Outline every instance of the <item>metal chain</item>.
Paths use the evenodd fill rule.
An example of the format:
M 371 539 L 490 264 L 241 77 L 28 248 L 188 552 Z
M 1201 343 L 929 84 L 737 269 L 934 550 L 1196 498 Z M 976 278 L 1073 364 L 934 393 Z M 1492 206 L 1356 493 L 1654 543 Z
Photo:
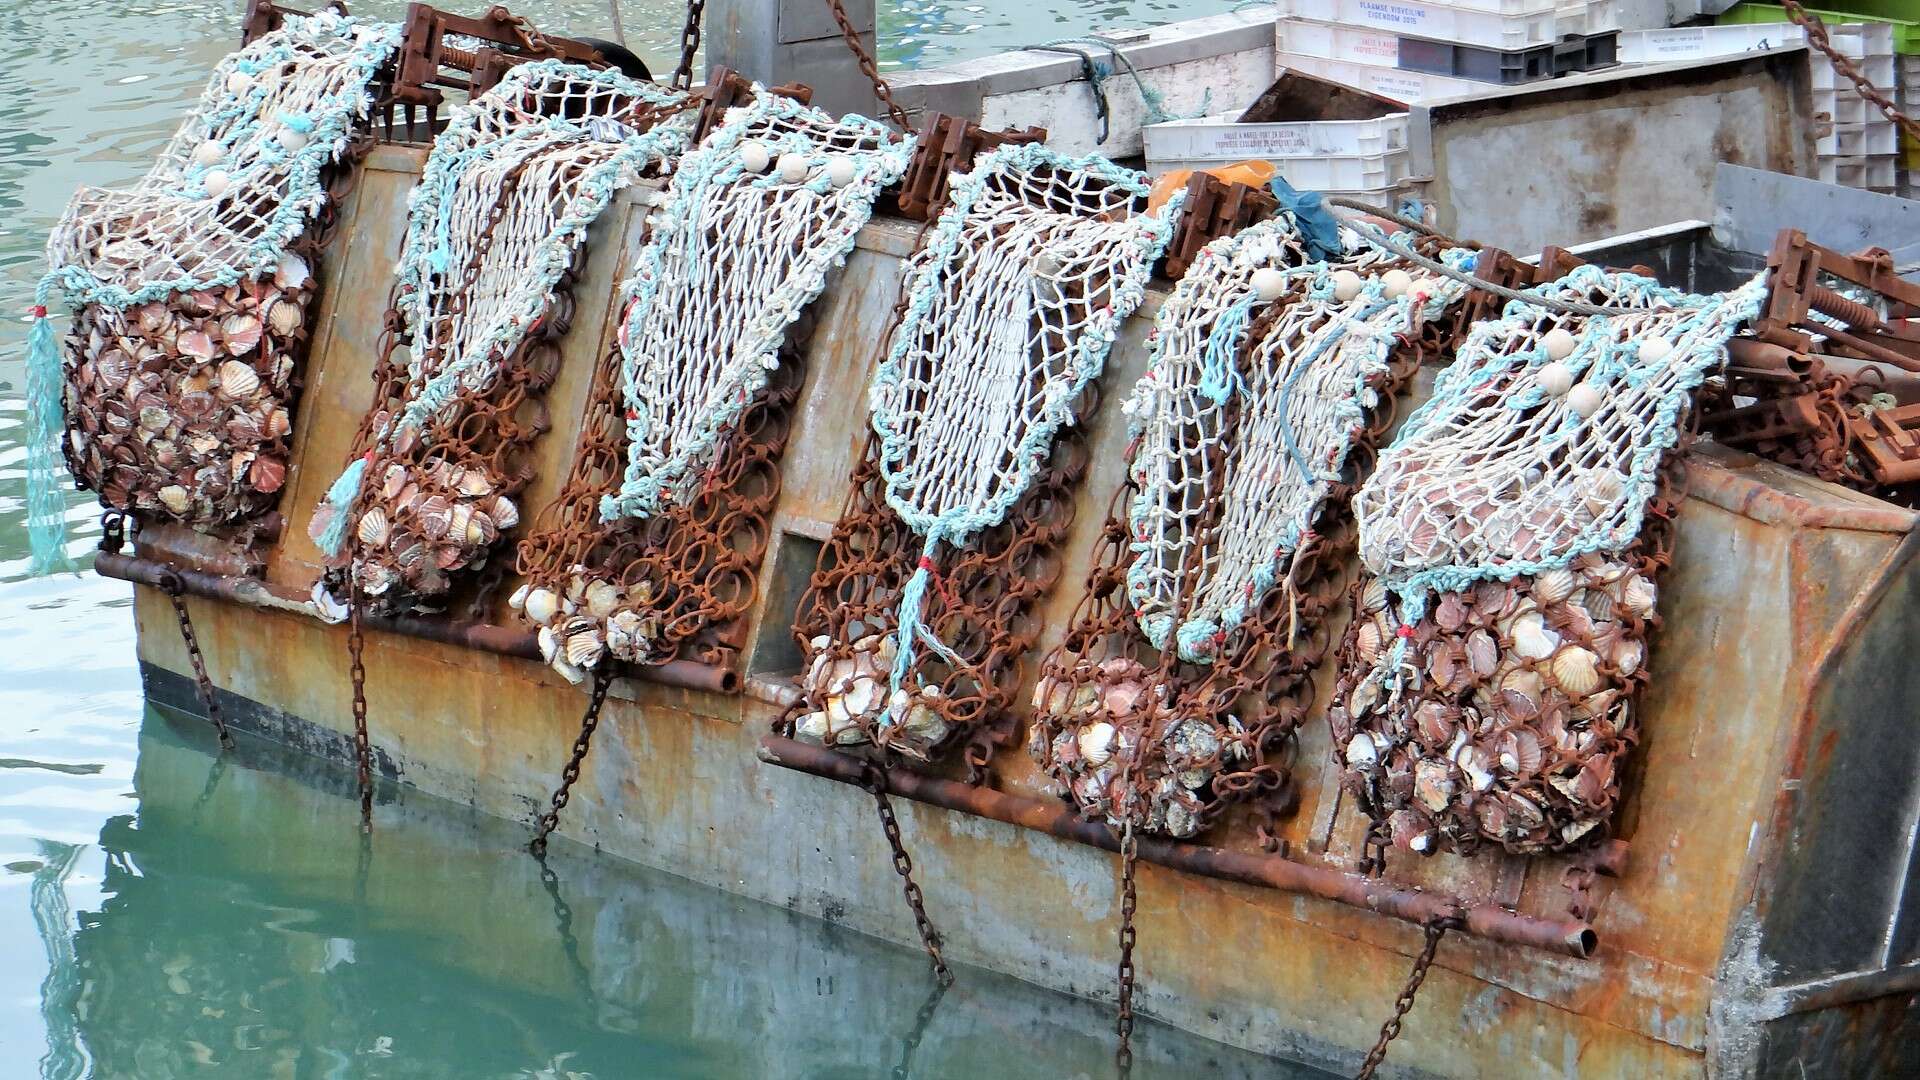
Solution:
M 1464 925 L 1463 920 L 1453 916 L 1440 916 L 1428 922 L 1424 929 L 1425 938 L 1422 950 L 1416 959 L 1407 981 L 1396 1000 L 1393 1014 L 1383 1026 L 1377 1041 L 1364 1060 L 1354 1080 L 1370 1080 L 1386 1057 L 1389 1044 L 1400 1033 L 1403 1020 L 1412 1007 L 1416 995 L 1434 961 L 1440 941 L 1447 931 Z
M 1849 58 L 1840 53 L 1830 41 L 1824 21 L 1794 0 L 1779 0 L 1788 17 L 1803 29 L 1808 43 L 1827 57 L 1837 71 L 1851 82 L 1859 95 L 1877 108 L 1886 118 L 1904 131 L 1909 138 L 1920 141 L 1920 123 L 1900 112 L 1893 100 L 1876 88 Z
M 362 832 L 370 832 L 372 823 L 372 765 L 367 723 L 367 702 L 365 692 L 366 672 L 363 661 L 364 641 L 361 620 L 361 607 L 357 588 L 353 587 L 350 576 L 348 607 L 349 611 L 348 643 L 352 692 L 352 709 L 358 780 L 362 815 Z
M 691 87 L 694 58 L 700 46 L 704 5 L 706 0 L 688 0 L 686 18 L 683 30 L 680 57 L 670 83 L 671 89 L 686 90 Z
M 588 753 L 612 679 L 607 664 L 594 668 L 591 696 L 569 759 L 562 772 L 561 782 L 553 794 L 550 807 L 540 819 L 529 849 L 537 857 L 543 858 L 547 850 L 549 836 L 557 827 L 561 811 L 569 804 L 571 786 L 578 780 L 582 764 Z
M 542 856 L 538 861 L 540 882 L 551 900 L 556 929 L 570 972 L 583 1001 L 596 1002 L 596 997 L 592 985 L 591 975 L 583 960 L 578 939 L 573 929 L 573 911 L 561 894 L 557 875 Z
M 197 695 L 206 711 L 208 719 L 215 725 L 222 749 L 233 749 L 234 743 L 223 718 L 184 599 L 184 583 L 177 573 L 169 569 L 164 571 L 160 581 L 162 589 L 167 593 L 176 616 L 195 676 Z
M 896 102 L 889 85 L 879 72 L 872 56 L 862 44 L 859 33 L 855 29 L 840 0 L 826 0 L 848 46 L 853 53 L 862 72 L 871 82 L 877 97 L 883 104 L 895 126 L 904 132 L 911 131 L 910 121 L 904 109 Z
M 1136 942 L 1135 914 L 1137 905 L 1136 888 L 1137 840 L 1130 815 L 1124 826 L 1121 840 L 1122 880 L 1121 924 L 1119 933 L 1120 955 L 1118 967 L 1118 1004 L 1116 1024 L 1118 1039 L 1115 1062 L 1123 1072 L 1130 1068 L 1132 1061 L 1131 1036 L 1134 1029 L 1133 995 L 1135 982 L 1133 955 Z
M 943 982 L 952 982 L 953 975 L 943 958 L 939 933 L 926 914 L 922 892 L 912 876 L 912 862 L 905 849 L 895 815 L 886 793 L 884 773 L 879 765 L 867 761 L 862 784 L 874 798 L 885 835 L 891 850 L 894 868 L 903 882 L 903 892 L 911 910 L 925 949 L 931 960 L 937 978 Z

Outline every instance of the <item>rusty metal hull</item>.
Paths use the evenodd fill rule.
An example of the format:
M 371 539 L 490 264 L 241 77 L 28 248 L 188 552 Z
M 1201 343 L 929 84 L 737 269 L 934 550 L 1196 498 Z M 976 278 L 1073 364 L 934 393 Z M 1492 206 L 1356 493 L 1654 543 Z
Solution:
M 1901 653 L 1920 602 L 1912 513 L 1735 454 L 1699 455 L 1662 604 L 1666 618 L 1619 831 L 1627 857 L 1592 897 L 1593 953 L 1449 936 L 1387 1070 L 1447 1076 L 1766 1074 L 1788 1066 L 1895 1061 L 1877 1036 L 1910 1029 L 1920 923 L 1906 908 L 1920 790 L 1920 745 L 1907 735 L 1920 673 Z M 863 435 L 863 391 L 915 229 L 877 222 L 824 296 L 743 658 L 743 692 L 619 678 L 560 831 L 620 856 L 909 944 L 918 940 L 864 791 L 758 758 L 795 654 L 784 627 L 838 508 Z M 1234 822 L 1202 839 L 1217 855 L 1141 866 L 1137 1008 L 1175 1025 L 1250 1049 L 1350 1069 L 1374 1036 L 1421 940 L 1414 924 L 1316 891 L 1309 881 L 1344 877 L 1361 854 L 1362 824 L 1339 800 L 1323 725 L 1309 724 L 1298 755 L 1303 805 L 1281 831 L 1301 872 L 1273 866 Z M 1075 994 L 1109 1000 L 1119 903 L 1116 860 L 1062 813 L 1056 827 L 1008 822 L 1047 808 L 1034 767 L 1014 748 L 996 759 L 991 786 L 1011 802 L 902 802 L 900 820 L 950 956 Z M 397 625 L 368 632 L 370 727 L 385 770 L 407 783 L 527 822 L 554 786 L 586 696 L 517 650 Z M 418 156 L 386 147 L 372 154 L 333 250 L 279 538 L 266 553 L 260 588 L 282 599 L 302 597 L 319 572 L 306 518 L 340 463 L 370 393 L 374 338 Z M 187 601 L 231 721 L 321 753 L 342 754 L 349 722 L 345 635 L 287 603 L 252 604 L 195 595 Z M 635 242 L 638 207 L 626 202 L 595 228 L 561 375 L 548 395 L 556 427 L 541 441 L 529 507 L 550 499 L 564 476 L 593 358 L 612 330 L 605 308 Z M 1446 898 L 1543 927 L 1569 923 L 1563 860 L 1488 857 L 1393 858 L 1381 894 Z M 1056 644 L 1122 464 L 1125 424 L 1108 408 L 1089 427 L 1093 466 L 1064 557 L 1068 571 L 1043 608 L 1042 651 Z M 164 594 L 136 587 L 141 652 L 153 695 L 193 709 L 186 656 Z M 1106 378 L 1111 389 L 1140 374 L 1152 301 L 1123 331 Z M 503 605 L 479 622 L 513 627 Z

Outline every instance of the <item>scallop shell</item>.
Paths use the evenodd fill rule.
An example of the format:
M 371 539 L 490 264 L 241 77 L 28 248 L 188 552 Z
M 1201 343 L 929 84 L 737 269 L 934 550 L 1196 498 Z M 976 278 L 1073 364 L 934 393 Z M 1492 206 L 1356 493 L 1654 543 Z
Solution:
M 519 522 L 519 512 L 515 502 L 504 496 L 496 496 L 487 506 L 487 513 L 494 523 L 496 528 L 502 531 L 512 530 Z
M 1514 620 L 1511 630 L 1512 648 L 1516 654 L 1526 659 L 1542 660 L 1554 654 L 1560 643 L 1559 635 L 1546 628 L 1543 617 L 1537 612 L 1528 612 Z
M 1124 718 L 1135 712 L 1146 693 L 1146 686 L 1138 680 L 1129 679 L 1105 690 L 1102 696 L 1102 706 L 1107 714 L 1117 718 Z
M 864 717 L 878 709 L 882 699 L 880 684 L 871 677 L 861 677 L 855 679 L 842 697 L 848 712 L 855 717 Z
M 517 611 L 524 610 L 526 600 L 532 589 L 532 583 L 524 582 L 510 595 L 508 602 L 510 609 Z
M 1386 608 L 1388 601 L 1388 594 L 1385 585 L 1377 578 L 1370 578 L 1361 589 L 1361 602 L 1362 610 L 1369 613 L 1382 611 Z
M 1637 640 L 1621 637 L 1612 647 L 1609 658 L 1611 663 L 1621 676 L 1630 676 L 1640 668 L 1645 658 L 1645 645 Z
M 289 300 L 282 299 L 274 302 L 267 310 L 267 323 L 274 333 L 281 336 L 291 335 L 304 324 L 304 313 L 299 304 Z
M 461 473 L 455 486 L 460 493 L 469 497 L 478 498 L 490 495 L 493 491 L 493 484 L 482 469 L 468 469 Z
M 1594 653 L 1580 646 L 1567 646 L 1554 654 L 1550 667 L 1553 680 L 1560 690 L 1575 700 L 1584 698 L 1598 688 L 1600 680 L 1597 668 L 1597 658 Z
M 1101 721 L 1082 727 L 1075 740 L 1082 759 L 1088 766 L 1097 769 L 1112 759 L 1116 732 L 1114 725 Z
M 1357 770 L 1368 771 L 1377 766 L 1379 759 L 1378 749 L 1369 733 L 1361 732 L 1354 734 L 1347 744 L 1344 753 L 1344 759 L 1349 767 Z
M 275 284 L 282 289 L 294 289 L 306 284 L 311 275 L 307 262 L 298 254 L 286 251 L 281 257 L 275 268 Z
M 250 313 L 242 312 L 226 316 L 221 322 L 221 336 L 227 352 L 236 357 L 250 352 L 259 345 L 264 329 L 262 319 Z
M 589 623 L 586 627 L 573 629 L 566 637 L 566 658 L 569 664 L 582 668 L 591 668 L 598 664 L 604 654 L 605 648 L 598 630 Z
M 1547 571 L 1533 581 L 1531 591 L 1536 600 L 1543 606 L 1555 604 L 1565 600 L 1572 595 L 1578 583 L 1573 573 L 1569 570 L 1561 568 Z
M 1527 728 L 1515 728 L 1508 731 L 1502 741 L 1501 751 L 1498 759 L 1502 769 L 1515 776 L 1530 776 L 1538 772 L 1545 759 L 1538 737 Z
M 253 461 L 247 472 L 247 482 L 254 490 L 264 494 L 271 494 L 278 491 L 285 483 L 287 472 L 287 465 L 281 458 L 270 456 L 262 456 Z
M 525 613 L 528 619 L 537 624 L 547 624 L 558 614 L 559 599 L 551 589 L 537 588 L 529 592 L 525 600 Z
M 221 397 L 230 401 L 250 398 L 261 388 L 258 374 L 251 365 L 243 361 L 230 359 L 220 364 L 218 371 L 218 392 Z
M 1414 772 L 1414 796 L 1418 803 L 1432 813 L 1438 814 L 1443 812 L 1451 801 L 1456 786 L 1447 763 L 1431 759 L 1423 759 L 1416 762 Z
M 1434 613 L 1434 620 L 1442 629 L 1450 633 L 1458 630 L 1465 624 L 1468 614 L 1467 607 L 1459 593 L 1448 592 L 1442 597 Z
M 1355 633 L 1355 650 L 1357 658 L 1364 664 L 1372 665 L 1381 653 L 1382 637 L 1379 627 L 1372 619 L 1366 619 L 1359 624 Z
M 425 497 L 414 509 L 419 518 L 423 532 L 429 539 L 438 540 L 448 535 L 451 528 L 453 508 L 443 496 L 434 495 Z
M 191 504 L 191 495 L 185 487 L 178 485 L 167 485 L 158 490 L 157 497 L 161 505 L 174 514 L 181 515 L 187 512 Z
M 1644 576 L 1635 574 L 1627 578 L 1622 594 L 1622 602 L 1630 612 L 1641 618 L 1651 617 L 1656 609 L 1657 601 L 1657 588 L 1653 582 Z
M 180 333 L 176 340 L 175 347 L 184 355 L 203 361 L 210 361 L 217 352 L 211 336 L 199 329 Z
M 613 613 L 620 599 L 618 589 L 610 582 L 603 580 L 596 580 L 589 584 L 584 594 L 585 608 L 590 615 L 596 618 L 605 619 Z
M 356 534 L 363 544 L 370 548 L 381 549 L 385 547 L 390 534 L 388 516 L 380 506 L 371 506 L 361 515 L 356 526 Z
M 1466 638 L 1466 651 L 1469 668 L 1477 678 L 1484 679 L 1491 677 L 1497 667 L 1499 658 L 1498 647 L 1492 635 L 1486 629 L 1475 629 Z

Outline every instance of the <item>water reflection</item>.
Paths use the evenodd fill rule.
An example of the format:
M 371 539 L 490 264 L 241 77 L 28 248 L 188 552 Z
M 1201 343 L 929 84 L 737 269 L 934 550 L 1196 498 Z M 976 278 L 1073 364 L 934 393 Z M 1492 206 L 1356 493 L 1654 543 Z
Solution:
M 347 772 L 250 741 L 231 760 L 215 758 L 204 726 L 150 713 L 140 735 L 135 807 L 106 821 L 98 841 L 106 863 L 97 909 L 82 910 L 69 947 L 58 879 L 79 857 L 51 853 L 36 877 L 36 922 L 50 947 L 50 972 L 42 999 L 50 1046 L 41 1075 L 117 1077 L 709 1077 L 1112 1076 L 1108 1010 L 972 969 L 939 996 L 920 955 L 781 909 L 755 903 L 559 844 L 547 870 L 517 849 L 518 830 L 411 791 L 397 790 L 376 836 L 363 840 Z M 1271 1076 L 1276 1063 L 1149 1025 L 1133 1076 Z

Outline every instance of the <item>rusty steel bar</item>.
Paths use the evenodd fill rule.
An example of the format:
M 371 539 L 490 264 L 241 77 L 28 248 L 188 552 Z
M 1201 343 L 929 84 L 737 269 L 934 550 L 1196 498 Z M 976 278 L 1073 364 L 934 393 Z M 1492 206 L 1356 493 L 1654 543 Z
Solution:
M 1588 921 L 1539 918 L 1336 870 L 1305 864 L 1275 855 L 1245 853 L 1142 836 L 1137 839 L 1139 859 L 1189 873 L 1317 897 L 1421 925 L 1445 916 L 1463 919 L 1465 933 L 1493 941 L 1536 948 L 1583 959 L 1591 956 L 1599 941 Z M 988 818 L 1118 853 L 1121 837 L 1105 825 L 1085 820 L 1066 805 L 891 768 L 883 771 L 887 791 L 926 804 Z M 757 756 L 768 763 L 858 787 L 865 775 L 863 761 L 833 750 L 776 735 L 762 738 Z
M 103 576 L 158 588 L 167 573 L 176 574 L 186 593 L 209 599 L 258 607 L 289 609 L 307 605 L 307 597 L 271 587 L 259 579 L 216 574 L 176 567 L 137 556 L 102 551 L 95 555 L 95 571 Z M 385 617 L 367 615 L 362 618 L 367 628 L 500 655 L 541 661 L 536 634 L 494 624 L 435 620 L 407 616 Z M 671 687 L 729 694 L 739 691 L 740 679 L 737 670 L 683 659 L 657 665 L 615 665 L 617 675 Z

